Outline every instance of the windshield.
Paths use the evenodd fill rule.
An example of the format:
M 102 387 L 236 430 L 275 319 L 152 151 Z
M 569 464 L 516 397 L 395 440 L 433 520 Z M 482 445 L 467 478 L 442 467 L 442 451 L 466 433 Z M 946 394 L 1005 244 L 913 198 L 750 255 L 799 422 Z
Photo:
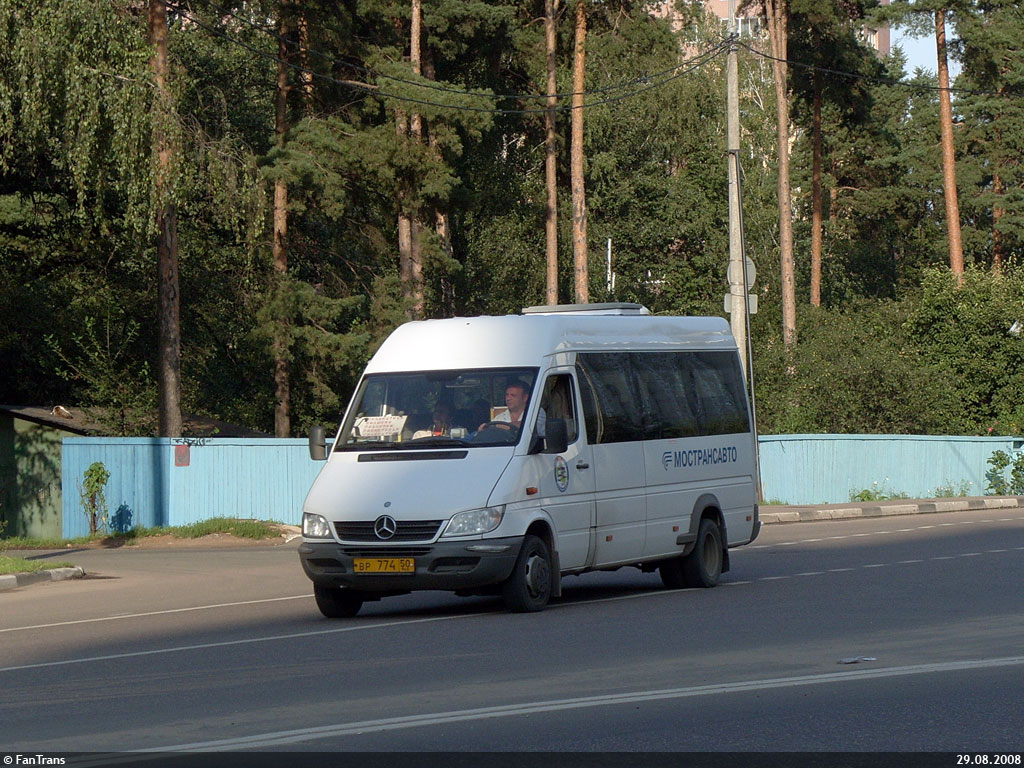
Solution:
M 516 368 L 423 372 L 368 375 L 364 378 L 335 445 L 336 451 L 419 448 L 443 446 L 470 447 L 517 444 L 519 436 L 537 373 L 537 368 Z

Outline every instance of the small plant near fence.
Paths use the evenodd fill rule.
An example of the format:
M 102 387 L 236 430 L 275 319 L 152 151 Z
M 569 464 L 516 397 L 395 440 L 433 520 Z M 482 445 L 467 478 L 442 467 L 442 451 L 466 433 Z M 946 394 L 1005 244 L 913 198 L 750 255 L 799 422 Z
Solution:
M 850 491 L 850 502 L 869 502 L 882 501 L 894 499 L 906 499 L 910 497 L 903 491 L 898 492 L 891 489 L 885 484 L 880 485 L 877 481 L 873 483 L 871 488 L 866 488 L 859 491 L 853 490 Z M 888 483 L 888 477 L 884 480 Z
M 105 494 L 105 487 L 111 475 L 102 462 L 94 462 L 85 470 L 83 482 L 79 484 L 79 490 L 83 511 L 89 524 L 90 535 L 94 535 L 109 525 L 109 514 Z
M 957 485 L 947 481 L 947 483 L 938 486 L 935 490 L 933 496 L 936 498 L 959 498 L 971 496 L 973 483 L 969 481 L 962 481 Z
M 1017 452 L 1011 455 L 1001 450 L 994 452 L 988 461 L 990 468 L 986 473 L 987 487 L 986 491 L 988 495 L 1024 495 L 1024 452 Z M 1008 481 L 1006 477 L 1006 471 L 1009 467 L 1010 476 Z

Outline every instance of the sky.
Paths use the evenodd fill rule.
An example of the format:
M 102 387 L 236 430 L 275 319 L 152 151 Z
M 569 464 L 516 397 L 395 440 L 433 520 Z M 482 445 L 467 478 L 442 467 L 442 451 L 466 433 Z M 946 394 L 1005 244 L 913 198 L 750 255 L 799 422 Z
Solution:
M 911 76 L 916 66 L 930 71 L 933 75 L 937 69 L 937 62 L 934 32 L 919 38 L 915 38 L 903 34 L 902 30 L 897 28 L 892 30 L 892 46 L 899 44 L 908 58 L 907 73 Z M 951 80 L 959 73 L 960 67 L 951 57 L 949 63 Z

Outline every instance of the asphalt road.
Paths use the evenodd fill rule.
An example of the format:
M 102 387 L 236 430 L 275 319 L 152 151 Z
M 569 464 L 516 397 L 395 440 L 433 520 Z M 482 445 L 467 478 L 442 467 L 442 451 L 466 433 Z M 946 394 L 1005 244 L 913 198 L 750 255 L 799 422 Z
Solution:
M 716 589 L 668 591 L 657 576 L 630 569 L 567 579 L 563 599 L 541 614 L 511 615 L 495 600 L 426 592 L 368 604 L 355 620 L 329 621 L 319 617 L 293 546 L 223 550 L 84 551 L 70 557 L 91 575 L 85 580 L 43 584 L 0 594 L 0 751 L 220 750 L 465 751 L 973 751 L 1022 753 L 1024 735 L 1024 508 L 768 526 L 754 545 L 732 551 L 732 569 Z

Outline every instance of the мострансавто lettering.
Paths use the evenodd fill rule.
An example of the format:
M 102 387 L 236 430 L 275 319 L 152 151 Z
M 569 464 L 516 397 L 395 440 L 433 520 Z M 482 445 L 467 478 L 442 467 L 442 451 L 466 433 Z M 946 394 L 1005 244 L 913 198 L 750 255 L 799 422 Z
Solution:
M 736 446 L 729 446 L 718 448 L 694 449 L 682 451 L 666 451 L 663 455 L 663 465 L 666 470 L 672 467 L 676 468 L 710 466 L 734 462 L 738 461 L 738 452 Z

